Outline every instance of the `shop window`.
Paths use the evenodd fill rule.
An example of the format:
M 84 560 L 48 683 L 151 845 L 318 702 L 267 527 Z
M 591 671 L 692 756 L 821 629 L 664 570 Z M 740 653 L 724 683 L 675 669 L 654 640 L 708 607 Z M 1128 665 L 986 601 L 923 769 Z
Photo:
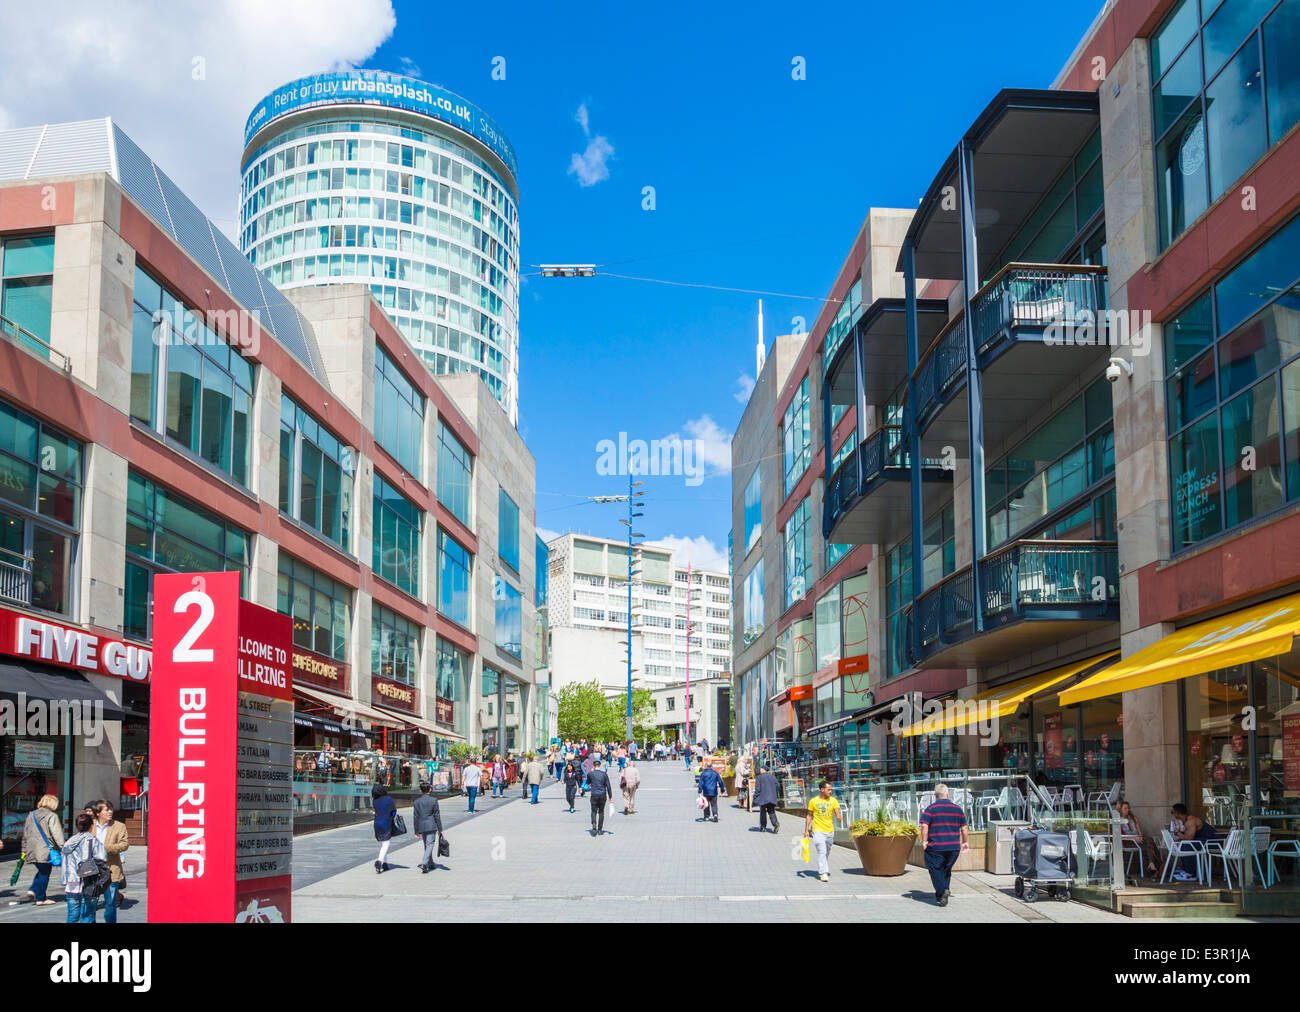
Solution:
M 1165 326 L 1171 493 L 1175 552 L 1278 509 L 1300 494 L 1300 449 L 1295 432 L 1300 403 L 1300 336 L 1300 220 L 1292 220 Z
M 72 612 L 75 593 L 83 481 L 83 444 L 34 418 L 0 401 L 0 600 L 66 615 Z
M 1300 74 L 1291 58 L 1300 44 L 1300 0 L 1226 0 L 1219 4 L 1182 0 L 1151 36 L 1151 75 L 1161 247 L 1167 247 L 1300 119 Z
M 521 593 L 500 576 L 494 574 L 495 634 L 495 643 L 498 648 L 516 657 L 522 657 L 522 598 Z
M 205 572 L 234 571 L 240 574 L 241 595 L 245 587 L 250 559 L 250 536 L 211 511 L 131 470 L 128 474 L 127 513 L 125 539 L 126 559 L 124 583 L 124 633 L 132 638 L 151 640 L 152 584 L 154 574 L 160 572 Z
M 419 597 L 420 571 L 423 513 L 376 472 L 374 476 L 373 502 L 372 570 L 378 576 L 410 595 Z
M 466 628 L 470 627 L 470 579 L 473 557 L 464 547 L 439 530 L 438 535 L 438 567 L 437 610 L 446 617 Z
M 247 486 L 252 433 L 251 414 L 254 379 L 254 365 L 228 343 L 225 336 L 184 305 L 142 269 L 137 266 L 133 294 L 130 408 L 132 417 L 163 434 L 174 443 L 243 486 Z M 253 324 L 236 320 L 235 327 Z
M 353 486 L 353 452 L 286 395 L 281 399 L 279 489 L 279 507 L 282 512 L 308 526 L 345 550 L 350 546 L 350 527 Z
M 352 594 L 351 588 L 337 582 L 281 551 L 279 555 L 277 610 L 292 617 L 293 643 L 298 647 L 341 661 L 347 662 Z
M 50 336 L 55 235 L 47 235 L 8 238 L 0 242 L 0 319 L 0 330 L 38 354 L 47 356 Z M 23 335 L 19 330 L 39 340 L 33 341 Z
M 416 685 L 420 667 L 420 626 L 378 605 L 374 605 L 372 609 L 371 630 L 371 671 L 373 675 L 410 685 Z
M 437 678 L 435 721 L 459 735 L 467 734 L 468 715 L 465 708 L 468 698 L 469 673 L 472 665 L 471 656 L 446 640 L 438 638 L 436 650 Z

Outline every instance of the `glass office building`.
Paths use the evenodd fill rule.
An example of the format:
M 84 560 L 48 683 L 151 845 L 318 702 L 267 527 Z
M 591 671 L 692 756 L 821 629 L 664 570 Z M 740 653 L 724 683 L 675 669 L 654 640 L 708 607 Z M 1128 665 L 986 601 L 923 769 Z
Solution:
M 322 74 L 290 82 L 261 100 L 248 119 L 241 168 L 239 247 L 280 289 L 334 283 L 366 283 L 435 374 L 478 371 L 515 425 L 518 411 L 518 196 L 514 150 L 494 121 L 469 102 L 437 86 L 375 70 Z

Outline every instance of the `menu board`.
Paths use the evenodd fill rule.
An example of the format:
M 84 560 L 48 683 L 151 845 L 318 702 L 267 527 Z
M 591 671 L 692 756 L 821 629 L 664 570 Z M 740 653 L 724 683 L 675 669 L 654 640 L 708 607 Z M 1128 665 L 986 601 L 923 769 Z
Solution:
M 236 751 L 235 885 L 237 922 L 289 921 L 290 917 L 291 859 L 293 836 L 293 742 L 292 659 L 288 648 L 291 636 L 288 617 L 242 601 L 240 607 L 238 719 Z
M 1282 722 L 1282 750 L 1284 790 L 1288 792 L 1300 792 L 1300 714 L 1284 716 Z

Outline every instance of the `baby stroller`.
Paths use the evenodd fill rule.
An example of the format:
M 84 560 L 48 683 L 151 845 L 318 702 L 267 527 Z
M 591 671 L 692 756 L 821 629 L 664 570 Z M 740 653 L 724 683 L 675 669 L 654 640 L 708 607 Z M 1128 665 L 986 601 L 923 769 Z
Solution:
M 1037 900 L 1039 886 L 1046 885 L 1049 896 L 1063 902 L 1070 899 L 1069 886 L 1077 875 L 1077 858 L 1072 848 L 1069 834 L 1036 829 L 1027 829 L 1016 832 L 1013 850 L 1013 869 L 1015 873 L 1015 895 L 1028 903 Z

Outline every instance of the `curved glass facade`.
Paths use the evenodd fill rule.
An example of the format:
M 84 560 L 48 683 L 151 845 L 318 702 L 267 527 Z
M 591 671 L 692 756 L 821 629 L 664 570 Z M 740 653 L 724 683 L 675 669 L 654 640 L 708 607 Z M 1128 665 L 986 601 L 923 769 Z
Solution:
M 282 289 L 333 282 L 368 284 L 386 311 L 436 374 L 478 371 L 516 425 L 518 396 L 518 212 L 515 180 L 480 143 L 454 127 L 417 113 L 369 105 L 324 105 L 270 122 L 251 138 L 241 166 L 240 249 Z

